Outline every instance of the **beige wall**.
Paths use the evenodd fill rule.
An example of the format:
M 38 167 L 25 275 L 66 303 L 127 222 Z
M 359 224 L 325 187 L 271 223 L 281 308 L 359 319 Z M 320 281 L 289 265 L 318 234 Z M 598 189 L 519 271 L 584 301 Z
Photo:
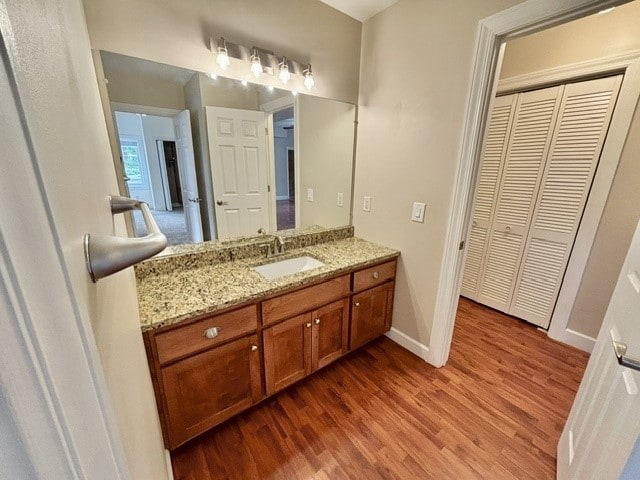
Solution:
M 393 326 L 417 341 L 429 345 L 445 235 L 459 149 L 477 25 L 479 20 L 518 3 L 518 0 L 501 0 L 444 2 L 435 0 L 402 0 L 364 23 L 363 30 L 359 118 L 355 184 L 354 223 L 357 235 L 399 249 L 401 253 L 396 290 Z M 413 201 L 427 202 L 425 224 L 410 222 Z M 372 195 L 371 213 L 362 211 L 362 195 Z
M 140 73 L 129 73 L 112 71 L 107 73 L 108 82 L 107 87 L 110 101 L 112 102 L 155 107 L 168 108 L 182 111 L 185 109 L 185 102 L 184 98 L 183 85 L 178 82 L 174 82 L 167 79 L 162 79 L 149 75 L 144 75 Z
M 84 258 L 83 237 L 86 233 L 126 235 L 123 216 L 112 217 L 107 200 L 109 194 L 117 193 L 118 189 L 88 38 L 84 26 L 80 1 L 52 4 L 48 13 L 20 27 L 31 29 L 32 44 L 19 43 L 18 57 L 29 61 L 33 68 L 22 69 L 21 85 L 28 93 L 29 105 L 38 105 L 40 114 L 29 116 L 34 150 L 42 175 L 42 181 L 50 207 L 80 316 L 89 319 L 130 469 L 132 479 L 167 479 L 160 428 L 140 330 L 135 282 L 132 268 L 93 284 L 89 277 Z M 33 33 L 54 31 L 55 35 L 45 37 Z M 58 42 L 54 48 L 41 48 L 52 41 Z M 55 323 L 51 323 L 51 334 L 56 334 Z M 50 22 L 42 29 L 39 22 Z M 72 320 L 59 318 L 60 322 Z
M 564 65 L 570 63 L 576 63 L 629 51 L 640 50 L 640 0 L 620 6 L 610 13 L 591 16 L 528 36 L 508 42 L 505 52 L 500 78 L 505 78 Z
M 629 133 L 596 235 L 575 302 L 569 319 L 568 328 L 595 338 L 599 331 L 634 232 L 640 218 L 640 108 L 636 108 Z
M 636 111 L 631 137 L 627 141 L 612 185 L 568 323 L 568 329 L 596 338 L 640 215 L 640 164 L 638 160 L 638 131 L 640 127 L 640 117 Z M 619 7 L 607 14 L 591 16 L 528 36 L 508 42 L 506 48 L 501 74 L 502 78 L 529 73 L 564 65 L 586 61 L 640 49 L 640 0 Z
M 201 84 L 202 94 L 202 106 L 210 106 L 260 111 L 258 90 L 265 87 L 260 87 L 250 84 L 245 87 L 238 81 L 221 77 L 216 78 L 215 80 L 201 74 L 199 76 Z
M 328 228 L 350 224 L 350 212 L 355 113 L 356 107 L 350 104 L 303 95 L 298 95 L 298 118 L 296 124 L 299 128 L 298 137 L 299 142 L 297 154 L 300 160 L 300 225 L 304 227 L 318 225 Z M 307 201 L 307 188 L 314 188 L 314 202 Z M 344 197 L 344 207 L 337 206 L 337 195 L 340 191 Z
M 119 53 L 204 72 L 220 71 L 209 49 L 209 36 L 225 36 L 228 40 L 247 46 L 256 45 L 302 61 L 309 61 L 313 66 L 316 85 L 312 94 L 356 103 L 358 94 L 359 62 L 362 24 L 316 0 L 240 0 L 232 1 L 190 0 L 175 1 L 151 0 L 84 0 L 88 29 L 93 48 Z

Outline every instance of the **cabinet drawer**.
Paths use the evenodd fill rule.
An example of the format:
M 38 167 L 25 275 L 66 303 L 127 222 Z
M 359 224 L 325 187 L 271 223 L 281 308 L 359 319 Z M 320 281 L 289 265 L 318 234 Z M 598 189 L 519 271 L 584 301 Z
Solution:
M 395 277 L 396 265 L 396 261 L 394 260 L 359 271 L 354 273 L 354 291 L 359 291 L 384 282 Z
M 262 313 L 263 325 L 268 325 L 284 319 L 290 318 L 298 314 L 312 310 L 317 307 L 327 304 L 349 294 L 349 275 L 345 275 L 328 281 L 268 300 L 262 303 Z
M 189 325 L 158 334 L 155 337 L 159 362 L 163 364 L 211 346 L 217 345 L 231 339 L 256 330 L 257 326 L 257 308 L 255 304 L 240 309 L 203 319 Z M 207 329 L 217 328 L 217 335 L 213 338 L 208 338 L 205 334 Z

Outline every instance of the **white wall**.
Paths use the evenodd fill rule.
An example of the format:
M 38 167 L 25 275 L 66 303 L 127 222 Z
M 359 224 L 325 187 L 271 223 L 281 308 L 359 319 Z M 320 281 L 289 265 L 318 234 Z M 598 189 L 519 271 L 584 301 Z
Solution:
M 111 401 L 131 472 L 131 479 L 167 479 L 159 423 L 139 325 L 135 279 L 131 268 L 94 284 L 89 277 L 84 259 L 83 238 L 85 233 L 126 235 L 122 216 L 112 217 L 106 197 L 118 190 L 96 79 L 87 32 L 84 26 L 80 1 L 68 0 L 44 4 L 40 2 L 13 2 L 11 10 L 25 9 L 38 14 L 12 19 L 23 40 L 28 37 L 30 41 L 13 44 L 18 57 L 26 63 L 21 69 L 20 87 L 25 95 L 33 152 L 41 174 L 42 187 L 48 200 L 57 237 L 51 241 L 59 243 L 79 317 L 87 319 L 95 335 L 95 343 L 86 348 L 91 351 L 98 350 Z M 57 322 L 75 321 L 71 318 L 52 318 L 50 335 L 58 334 Z M 82 404 L 60 406 L 61 411 L 83 408 Z
M 177 110 L 184 110 L 185 106 L 183 86 L 180 82 L 167 79 L 162 79 L 152 75 L 145 75 L 140 72 L 133 73 L 118 71 L 111 71 L 106 72 L 109 83 L 107 85 L 109 96 L 111 102 L 166 108 Z
M 166 210 L 166 205 L 164 193 L 164 186 L 162 170 L 156 142 L 159 140 L 175 140 L 173 123 L 172 118 L 148 115 L 141 117 L 144 140 L 145 143 L 150 177 L 152 185 L 154 201 L 156 210 Z
M 209 38 L 223 36 L 230 41 L 250 47 L 256 45 L 289 57 L 312 63 L 316 82 L 313 94 L 355 103 L 358 94 L 359 61 L 362 24 L 355 20 L 316 0 L 301 1 L 297 0 L 264 1 L 260 0 L 238 0 L 231 2 L 200 0 L 167 1 L 163 0 L 133 0 L 125 1 L 83 0 L 92 48 L 133 56 L 203 72 L 221 72 L 209 48 Z M 302 89 L 302 76 L 291 80 L 290 88 Z M 231 68 L 225 73 L 233 74 Z
M 445 236 L 459 150 L 477 25 L 479 20 L 516 4 L 518 0 L 499 0 L 446 2 L 435 0 L 402 0 L 364 23 L 363 29 L 354 205 L 354 224 L 357 235 L 399 249 L 401 254 L 397 276 L 393 326 L 418 342 L 429 346 Z M 425 224 L 410 222 L 413 201 L 427 202 Z M 371 213 L 363 212 L 361 207 L 364 194 L 372 196 Z
M 297 98 L 297 113 L 296 124 L 298 144 L 296 153 L 299 157 L 300 173 L 300 203 L 296 206 L 300 211 L 300 226 L 318 225 L 328 228 L 350 224 L 350 216 L 355 115 L 356 111 L 355 105 L 300 94 Z M 307 199 L 307 188 L 314 189 L 314 201 L 310 203 Z M 344 206 L 337 206 L 337 193 L 344 193 Z
M 581 282 L 569 319 L 568 328 L 593 338 L 597 336 L 627 251 L 640 216 L 640 163 L 638 159 L 640 152 L 640 113 L 636 112 L 625 147 L 618 166 Z M 640 17 L 640 0 L 618 7 L 610 13 L 590 16 L 531 35 L 507 42 L 500 78 L 526 74 L 550 68 L 587 61 L 640 49 L 640 29 L 637 22 Z

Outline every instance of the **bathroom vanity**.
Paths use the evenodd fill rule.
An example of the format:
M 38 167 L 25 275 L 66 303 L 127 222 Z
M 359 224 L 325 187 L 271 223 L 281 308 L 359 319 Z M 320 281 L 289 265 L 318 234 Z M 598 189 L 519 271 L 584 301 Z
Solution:
M 171 450 L 207 430 L 320 369 L 389 330 L 391 323 L 397 251 L 352 237 L 352 227 L 331 230 L 329 238 L 318 233 L 287 237 L 285 255 L 266 259 L 255 241 L 227 247 L 222 245 L 147 262 L 137 268 L 142 328 L 166 447 Z M 255 269 L 263 265 L 305 256 L 315 259 L 323 266 L 267 280 Z

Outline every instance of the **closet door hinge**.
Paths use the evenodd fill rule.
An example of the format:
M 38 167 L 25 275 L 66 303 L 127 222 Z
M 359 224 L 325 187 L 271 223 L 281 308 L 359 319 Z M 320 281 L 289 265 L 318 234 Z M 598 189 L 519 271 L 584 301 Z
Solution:
M 459 244 L 459 251 L 462 251 L 463 250 L 465 245 L 465 241 L 461 241 Z

